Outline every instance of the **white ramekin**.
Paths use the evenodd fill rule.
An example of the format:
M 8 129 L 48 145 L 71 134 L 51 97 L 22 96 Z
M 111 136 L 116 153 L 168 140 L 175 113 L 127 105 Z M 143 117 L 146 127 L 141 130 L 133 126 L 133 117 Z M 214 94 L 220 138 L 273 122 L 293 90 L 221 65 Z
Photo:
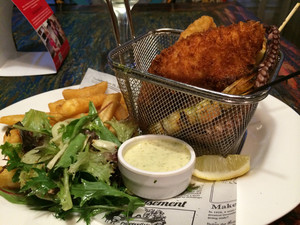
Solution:
M 142 135 L 130 139 L 125 142 L 119 147 L 118 154 L 118 166 L 122 176 L 123 181 L 126 187 L 134 194 L 140 197 L 148 199 L 157 200 L 170 198 L 175 196 L 183 192 L 188 186 L 190 182 L 193 170 L 194 170 L 196 156 L 192 147 L 185 142 L 179 139 L 173 137 L 162 135 Z M 144 139 L 151 140 L 151 139 L 164 141 L 165 140 L 171 140 L 185 144 L 190 153 L 190 161 L 184 166 L 179 169 L 173 171 L 163 172 L 151 172 L 142 170 L 134 167 L 129 164 L 125 161 L 123 156 L 129 147 Z

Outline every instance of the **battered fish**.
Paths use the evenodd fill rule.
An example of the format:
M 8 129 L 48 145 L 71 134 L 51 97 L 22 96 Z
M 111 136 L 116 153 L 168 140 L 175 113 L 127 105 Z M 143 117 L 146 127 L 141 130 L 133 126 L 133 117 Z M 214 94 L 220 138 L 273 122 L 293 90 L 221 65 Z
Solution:
M 185 83 L 217 91 L 221 91 L 238 79 L 251 72 L 256 62 L 256 58 L 263 45 L 265 31 L 261 23 L 254 21 L 242 22 L 225 27 L 223 26 L 216 28 L 206 30 L 208 31 L 194 33 L 178 41 L 170 47 L 164 50 L 153 60 L 148 72 L 154 74 Z

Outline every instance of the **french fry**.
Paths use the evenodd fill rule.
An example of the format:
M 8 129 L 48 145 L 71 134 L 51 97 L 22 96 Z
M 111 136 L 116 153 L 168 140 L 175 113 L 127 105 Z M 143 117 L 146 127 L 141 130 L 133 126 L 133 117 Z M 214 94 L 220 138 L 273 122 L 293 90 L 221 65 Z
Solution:
M 112 119 L 114 115 L 116 110 L 120 104 L 120 103 L 115 101 L 113 102 L 112 102 L 103 109 L 102 109 L 98 115 L 99 115 L 100 119 L 104 122 Z
M 65 120 L 65 117 L 59 113 L 53 112 L 49 112 L 47 113 L 49 116 L 50 123 L 53 127 L 54 124 L 60 121 Z
M 8 171 L 6 170 L 8 169 L 4 169 L 1 165 L 0 167 L 0 187 L 3 188 L 12 189 L 16 189 L 20 187 L 19 183 L 14 183 L 12 180 L 13 175 L 14 177 L 15 171 L 16 170 Z
M 112 126 L 105 124 L 105 125 L 109 126 L 108 128 L 114 135 L 118 135 L 117 134 L 115 130 Z
M 118 120 L 122 120 L 126 119 L 129 115 L 127 106 L 125 102 L 125 100 L 122 94 L 121 95 L 120 104 L 116 110 L 114 117 Z
M 2 123 L 8 125 L 13 125 L 20 121 L 22 121 L 24 117 L 24 115 L 10 115 L 8 116 L 4 116 L 0 118 L 0 123 Z
M 123 107 L 127 113 L 128 115 L 128 109 L 123 95 L 121 95 L 121 98 L 120 103 Z
M 101 106 L 107 95 L 106 94 L 102 94 L 100 95 L 82 98 L 76 98 L 65 100 L 65 102 L 63 104 L 56 108 L 57 112 L 58 113 L 62 115 L 63 117 L 68 118 L 81 113 L 85 113 L 88 112 L 89 108 L 89 102 L 92 101 L 96 108 L 99 108 Z
M 84 116 L 88 115 L 87 111 L 86 113 L 82 113 L 74 115 L 71 117 L 75 119 L 80 118 L 83 116 Z
M 21 138 L 19 130 L 15 129 L 11 129 L 13 130 L 10 130 L 9 134 L 6 134 L 6 132 L 3 138 L 3 142 L 6 143 L 4 142 L 15 143 L 22 143 L 22 138 Z
M 67 99 L 78 98 L 87 97 L 99 95 L 104 94 L 107 88 L 108 83 L 106 81 L 102 81 L 104 82 L 101 82 L 92 86 L 82 88 L 78 89 L 66 89 L 62 92 L 64 99 L 69 100 Z
M 108 94 L 103 102 L 103 104 L 101 105 L 101 109 L 102 111 L 105 107 L 106 108 L 107 105 L 111 104 L 111 102 L 120 102 L 121 98 L 121 93 L 111 93 L 113 94 Z
M 121 102 L 121 104 L 126 106 L 125 100 L 123 94 L 121 94 L 120 104 Z
M 48 104 L 48 107 L 51 113 L 57 113 L 57 109 L 65 102 L 65 99 L 61 99 L 59 100 L 58 100 L 54 102 L 52 102 Z
M 88 114 L 89 113 L 84 113 L 76 114 L 68 118 L 67 118 L 62 115 L 58 113 L 47 113 L 49 116 L 50 123 L 52 126 L 58 122 L 68 119 L 75 119 L 80 118 L 80 117 Z
M 114 93 L 112 94 L 108 94 L 103 103 L 100 109 L 99 115 L 100 119 L 104 122 L 108 120 L 112 119 L 118 106 L 120 105 L 121 95 L 120 93 Z
M 126 105 L 125 107 L 120 103 L 115 112 L 114 117 L 118 120 L 123 120 L 127 118 L 129 116 L 128 111 Z

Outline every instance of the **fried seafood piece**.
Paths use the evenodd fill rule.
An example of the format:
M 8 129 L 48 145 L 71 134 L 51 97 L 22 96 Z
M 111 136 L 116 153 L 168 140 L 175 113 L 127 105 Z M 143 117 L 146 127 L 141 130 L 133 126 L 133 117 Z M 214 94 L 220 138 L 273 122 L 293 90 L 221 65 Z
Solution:
M 163 50 L 152 62 L 148 71 L 150 73 L 158 75 L 181 82 L 217 91 L 222 91 L 229 85 L 238 79 L 250 73 L 256 64 L 256 57 L 263 45 L 265 31 L 261 23 L 254 21 L 242 22 L 225 27 L 223 26 L 217 28 L 206 30 L 208 31 L 194 33 L 184 39 L 179 40 L 175 44 L 168 48 Z
M 185 29 L 180 35 L 179 40 L 184 39 L 186 38 L 192 34 L 199 32 L 203 32 L 208 30 L 212 28 L 216 28 L 216 24 L 214 22 L 213 18 L 209 16 L 203 16 L 196 20 Z

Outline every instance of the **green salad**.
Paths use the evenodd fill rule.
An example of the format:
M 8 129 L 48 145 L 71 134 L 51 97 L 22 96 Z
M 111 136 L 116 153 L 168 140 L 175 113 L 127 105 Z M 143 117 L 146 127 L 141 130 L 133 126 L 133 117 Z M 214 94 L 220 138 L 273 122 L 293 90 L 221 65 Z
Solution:
M 108 122 L 116 132 L 116 136 L 105 126 L 98 116 L 96 108 L 90 102 L 88 114 L 78 119 L 68 119 L 51 126 L 48 114 L 35 110 L 31 110 L 26 113 L 22 122 L 14 125 L 12 129 L 19 129 L 22 139 L 22 144 L 11 144 L 7 142 L 0 146 L 2 153 L 8 159 L 6 167 L 7 171 L 16 170 L 12 181 L 20 183 L 20 189 L 16 191 L 0 189 L 0 195 L 12 203 L 25 204 L 35 210 L 50 210 L 57 218 L 66 219 L 75 215 L 79 215 L 79 220 L 84 220 L 88 225 L 96 214 L 103 214 L 107 218 L 122 214 L 128 219 L 138 207 L 144 206 L 144 202 L 139 198 L 128 194 L 122 183 L 117 167 L 117 151 L 120 144 L 134 135 L 137 129 L 136 125 L 128 120 L 122 122 L 114 120 Z

